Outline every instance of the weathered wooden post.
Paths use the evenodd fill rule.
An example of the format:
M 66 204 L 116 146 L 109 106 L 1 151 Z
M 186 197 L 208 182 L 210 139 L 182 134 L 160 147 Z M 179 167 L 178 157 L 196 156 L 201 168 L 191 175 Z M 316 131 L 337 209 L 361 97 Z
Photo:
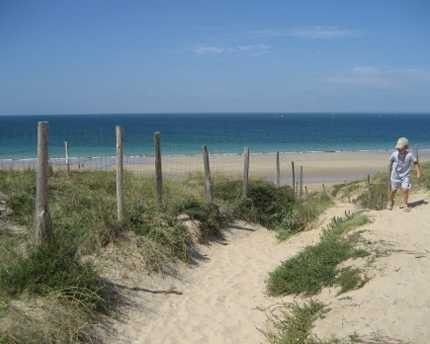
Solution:
M 390 161 L 388 167 L 387 183 L 388 195 L 389 193 L 388 199 L 390 199 L 391 187 L 391 177 L 393 162 Z
M 213 191 L 211 175 L 210 169 L 210 165 L 208 149 L 206 145 L 204 145 L 203 148 L 203 162 L 204 166 L 205 184 L 205 193 L 208 204 L 213 202 Z
M 163 190 L 162 170 L 161 151 L 160 136 L 160 132 L 155 132 L 154 135 L 154 146 L 155 164 L 155 168 L 156 190 L 156 197 L 157 203 L 160 208 L 162 207 L 163 199 L 163 194 L 162 196 Z
M 48 206 L 48 175 L 49 171 L 48 162 L 48 122 L 38 122 L 37 133 L 37 158 L 36 181 L 35 215 L 34 222 L 34 243 L 37 247 L 49 241 L 52 236 L 52 229 Z
M 324 192 L 326 195 L 327 191 L 326 193 L 326 187 L 324 183 L 322 185 L 323 194 Z
M 304 187 L 305 193 L 305 197 L 309 196 L 308 195 L 308 189 L 306 185 Z
M 295 166 L 294 161 L 291 161 L 291 168 L 292 182 L 293 194 L 295 198 L 296 196 L 297 191 L 296 186 L 296 181 L 295 170 Z
M 117 218 L 118 222 L 122 222 L 124 219 L 124 208 L 123 179 L 123 155 L 124 151 L 123 146 L 124 141 L 123 138 L 123 128 L 119 126 L 116 126 L 116 187 L 117 209 Z
M 70 165 L 69 156 L 68 145 L 68 141 L 64 141 L 65 152 L 65 156 L 66 172 L 69 177 L 70 175 Z
M 302 198 L 303 196 L 303 166 L 300 166 L 299 184 L 299 197 Z
M 280 178 L 280 154 L 278 151 L 276 154 L 276 186 L 279 187 L 280 187 L 281 183 Z
M 246 147 L 245 146 L 243 156 L 244 154 L 244 159 L 243 178 L 243 197 L 246 198 L 248 194 L 249 182 L 249 169 L 250 153 L 249 148 Z
M 367 176 L 367 182 L 369 189 L 371 185 L 371 177 L 369 173 Z

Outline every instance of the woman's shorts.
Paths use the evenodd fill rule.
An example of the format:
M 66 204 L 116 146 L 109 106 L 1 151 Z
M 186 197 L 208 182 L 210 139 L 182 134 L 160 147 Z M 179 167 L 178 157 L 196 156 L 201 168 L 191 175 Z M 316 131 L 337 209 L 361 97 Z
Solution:
M 391 189 L 393 190 L 397 190 L 400 188 L 407 190 L 411 189 L 410 177 L 408 175 L 407 177 L 399 178 L 391 178 Z

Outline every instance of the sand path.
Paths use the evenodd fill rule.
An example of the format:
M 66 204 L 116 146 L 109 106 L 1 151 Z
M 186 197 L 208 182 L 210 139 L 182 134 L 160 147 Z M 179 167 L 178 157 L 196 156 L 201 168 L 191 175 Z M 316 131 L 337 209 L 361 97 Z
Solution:
M 265 292 L 265 281 L 269 274 L 279 263 L 312 243 L 318 241 L 320 230 L 307 231 L 281 243 L 275 237 L 274 233 L 258 226 L 248 227 L 241 228 L 233 228 L 225 232 L 225 241 L 201 247 L 201 252 L 205 259 L 190 270 L 186 269 L 181 280 L 151 280 L 150 285 L 142 286 L 148 290 L 174 289 L 181 292 L 181 295 L 173 294 L 138 292 L 130 296 L 136 306 L 129 310 L 125 320 L 113 325 L 118 334 L 112 343 L 178 344 L 243 343 L 251 344 L 264 342 L 264 337 L 258 329 L 264 326 L 266 315 L 262 309 L 280 301 L 278 299 L 267 296 Z M 328 221 L 333 216 L 341 216 L 350 205 L 340 204 L 328 210 L 321 220 L 321 223 Z

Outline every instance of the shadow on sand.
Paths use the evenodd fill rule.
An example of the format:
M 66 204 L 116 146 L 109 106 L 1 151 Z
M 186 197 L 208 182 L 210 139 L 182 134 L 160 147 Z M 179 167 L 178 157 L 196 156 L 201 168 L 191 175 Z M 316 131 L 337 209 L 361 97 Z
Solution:
M 423 199 L 415 201 L 412 202 L 409 202 L 408 205 L 410 208 L 414 208 L 419 206 L 428 204 L 428 201 L 427 201 Z

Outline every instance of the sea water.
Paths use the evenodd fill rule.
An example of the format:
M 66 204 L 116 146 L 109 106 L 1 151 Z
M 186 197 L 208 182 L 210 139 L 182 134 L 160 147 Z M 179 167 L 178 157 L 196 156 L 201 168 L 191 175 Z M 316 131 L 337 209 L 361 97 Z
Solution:
M 0 115 L 0 159 L 11 158 L 16 159 L 36 157 L 36 127 L 38 121 L 49 121 L 49 152 L 51 157 L 64 157 L 64 140 L 69 142 L 69 156 L 92 156 L 113 155 L 115 151 L 115 125 L 123 126 L 125 133 L 125 151 L 127 155 L 153 155 L 153 134 L 156 130 L 161 132 L 163 154 L 191 154 L 200 153 L 202 145 L 207 144 L 211 153 L 240 153 L 246 145 L 254 152 L 329 151 L 390 150 L 399 136 L 407 136 L 415 147 L 430 149 L 430 114 L 421 114 L 405 113 L 400 114 L 352 113 L 213 113 L 169 114 L 113 114 L 61 115 Z

